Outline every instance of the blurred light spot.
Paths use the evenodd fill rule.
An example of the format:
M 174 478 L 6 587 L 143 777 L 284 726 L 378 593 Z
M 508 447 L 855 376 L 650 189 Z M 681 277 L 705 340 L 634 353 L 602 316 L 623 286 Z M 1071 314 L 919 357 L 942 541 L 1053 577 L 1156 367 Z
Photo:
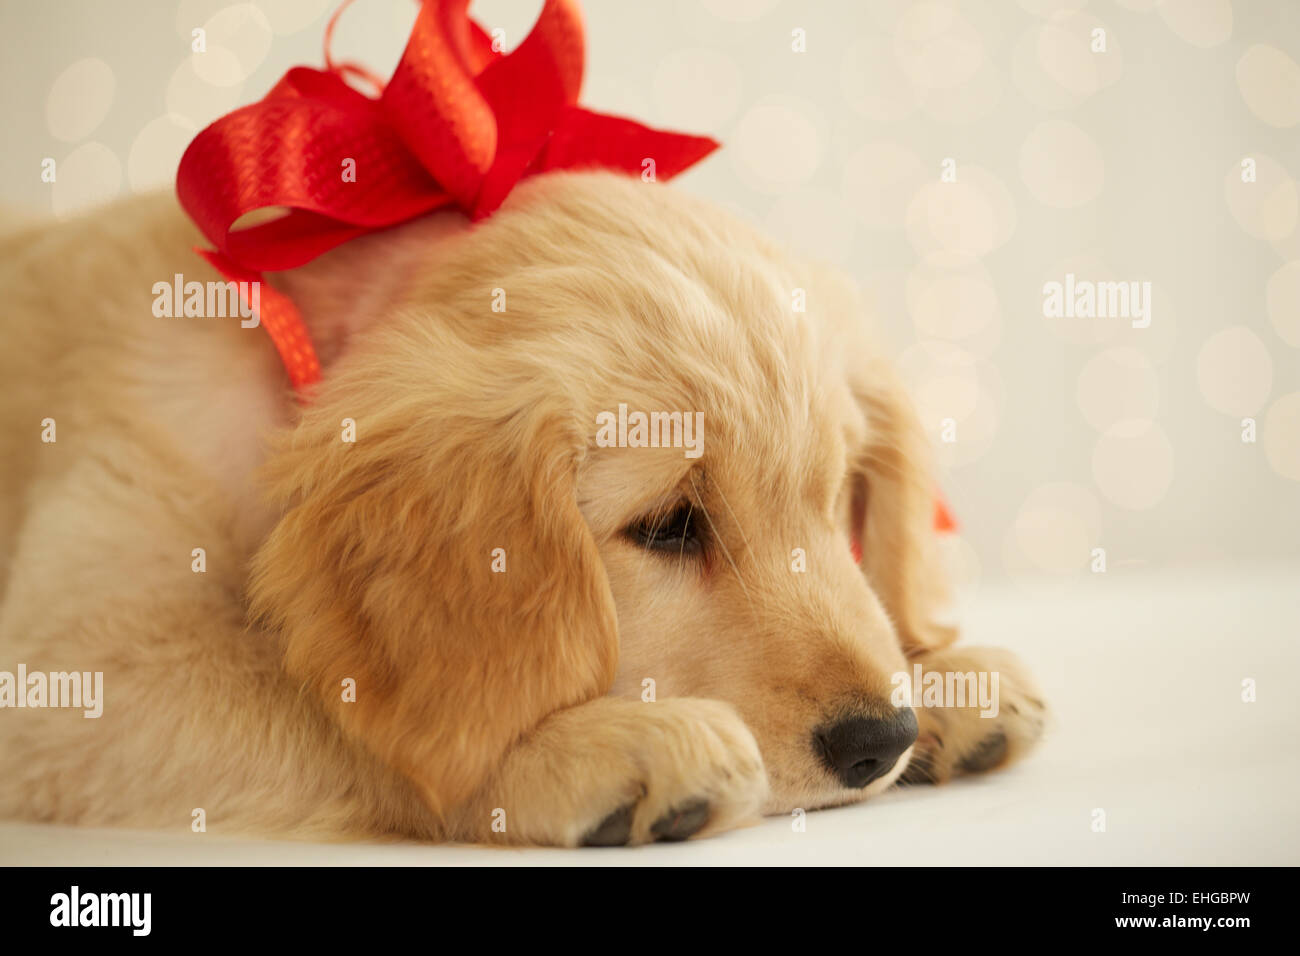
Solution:
M 1101 21 L 1091 14 L 1075 14 L 1047 22 L 1037 33 L 1037 54 L 1039 65 L 1050 80 L 1071 93 L 1083 97 L 1089 96 L 1119 80 L 1123 72 L 1123 58 L 1115 36 Z M 1105 30 L 1106 51 L 1093 52 L 1093 30 Z
M 903 226 L 907 208 L 913 194 L 930 177 L 916 153 L 894 142 L 878 142 L 865 145 L 852 154 L 845 162 L 842 185 L 844 200 L 863 224 L 871 228 L 899 228 Z
M 970 125 L 987 117 L 1001 101 L 1004 83 L 999 72 L 990 61 L 986 61 L 971 80 L 958 86 L 947 88 L 934 88 L 927 91 L 922 99 L 922 109 L 929 116 L 942 122 L 957 125 Z
M 1254 182 L 1243 182 L 1240 163 L 1229 168 L 1225 182 L 1225 195 L 1231 214 L 1241 228 L 1254 238 L 1276 241 L 1287 237 L 1295 230 L 1299 205 L 1295 183 L 1280 164 L 1268 156 L 1256 153 L 1250 156 L 1256 163 Z
M 1247 50 L 1238 61 L 1236 68 L 1237 85 L 1247 106 L 1256 117 L 1271 126 L 1282 128 L 1293 126 L 1300 122 L 1300 65 L 1285 53 L 1271 46 L 1256 43 Z
M 1056 482 L 1042 485 L 1032 491 L 1019 509 L 1012 530 L 1014 542 L 1031 565 L 1037 569 L 1059 573 L 1082 570 L 1090 560 L 1092 548 L 1098 546 L 1100 533 L 1100 508 L 1094 493 L 1079 485 L 1067 482 Z
M 899 62 L 889 38 L 868 34 L 849 44 L 841 63 L 841 85 L 844 98 L 850 108 L 867 119 L 878 122 L 892 122 L 909 116 L 920 104 L 921 92 L 910 80 Z
M 1020 35 L 1013 48 L 1011 56 L 1011 69 L 1012 81 L 1021 94 L 1032 104 L 1050 110 L 1058 110 L 1074 107 L 1083 101 L 1084 95 L 1062 86 L 1042 66 L 1039 50 L 1043 27 L 1036 23 L 1026 28 Z
M 1153 364 L 1160 366 L 1172 356 L 1177 336 L 1177 307 L 1166 287 L 1153 281 L 1150 291 L 1150 304 L 1151 324 L 1144 328 L 1134 328 L 1131 321 L 1121 320 L 1112 344 L 1129 346 L 1139 349 Z
M 65 69 L 53 82 L 46 100 L 46 117 L 48 130 L 55 138 L 65 142 L 74 142 L 89 136 L 100 125 L 112 105 L 115 89 L 115 74 L 105 61 L 94 58 L 87 58 L 76 61 Z
M 1106 430 L 1095 444 L 1092 457 L 1092 474 L 1102 495 L 1112 503 L 1131 510 L 1141 510 L 1153 507 L 1162 500 L 1173 478 L 1174 451 L 1162 427 L 1154 421 L 1138 419 L 1117 423 Z
M 965 342 L 998 321 L 999 305 L 998 296 L 990 272 L 973 257 L 954 253 L 938 253 L 926 257 L 907 275 L 906 302 L 919 338 L 948 340 L 966 347 Z
M 1198 386 L 1207 403 L 1216 410 L 1235 417 L 1254 416 L 1263 405 L 1272 387 L 1273 363 L 1268 351 L 1257 335 L 1246 326 L 1233 326 L 1211 335 L 1203 344 L 1198 354 L 1196 369 Z
M 1104 182 L 1104 164 L 1101 152 L 1088 134 L 1073 123 L 1062 120 L 1049 120 L 1037 125 L 1021 146 L 1019 160 L 1021 176 L 1032 195 L 1046 205 L 1059 208 L 1074 207 L 1091 201 L 1100 193 Z
M 1159 383 L 1153 366 L 1143 353 L 1132 347 L 1119 347 L 1102 352 L 1089 361 L 1080 372 L 1076 387 L 1076 401 L 1086 420 L 1096 429 L 1103 431 L 1119 421 L 1154 418 L 1159 407 Z
M 245 3 L 226 7 L 209 18 L 203 26 L 206 32 L 206 52 L 192 52 L 191 57 L 195 73 L 205 81 L 217 86 L 231 86 L 244 82 L 260 65 L 269 51 L 272 39 L 270 26 L 265 15 L 253 4 Z
M 676 128 L 702 131 L 717 130 L 733 117 L 740 103 L 742 84 L 741 70 L 733 58 L 720 50 L 692 48 L 668 54 L 661 62 L 654 75 L 652 89 L 655 108 L 659 120 Z
M 229 86 L 215 86 L 204 80 L 195 72 L 193 58 L 186 58 L 174 71 L 168 83 L 165 95 L 165 104 L 168 113 L 183 117 L 197 127 L 202 128 L 242 104 L 243 82 Z
M 177 10 L 175 25 L 177 34 L 189 40 L 192 36 L 192 31 L 198 27 L 203 27 L 212 16 L 228 4 L 228 0 L 180 0 Z
M 1300 392 L 1292 392 L 1276 400 L 1267 411 L 1263 424 L 1262 441 L 1269 464 L 1278 475 L 1294 481 L 1300 481 Z
M 947 470 L 955 470 L 979 460 L 989 451 L 997 434 L 999 422 L 998 417 L 999 403 L 992 390 L 980 382 L 976 390 L 974 403 L 969 411 L 958 419 L 956 425 L 956 440 L 952 442 L 939 441 L 934 445 L 935 459 L 941 467 Z M 942 426 L 932 426 L 929 430 L 932 435 L 939 435 L 942 439 Z
M 1178 37 L 1197 47 L 1208 48 L 1221 44 L 1231 38 L 1233 23 L 1232 8 L 1228 0 L 1162 0 L 1156 9 L 1163 20 Z
M 1266 288 L 1266 309 L 1271 322 L 1280 338 L 1289 345 L 1300 347 L 1300 260 L 1292 260 L 1278 269 L 1269 279 Z
M 910 203 L 906 216 L 906 227 L 909 240 L 917 251 L 923 255 L 939 251 L 950 251 L 982 256 L 1003 245 L 1013 233 L 1016 226 L 1016 211 L 1009 192 L 1000 180 L 980 167 L 962 165 L 959 159 L 956 182 L 940 182 L 936 178 L 922 186 Z
M 805 182 L 817 170 L 822 158 L 822 138 L 819 132 L 818 112 L 812 104 L 804 100 L 783 96 L 772 96 L 761 101 L 745 113 L 739 122 L 732 137 L 732 158 L 739 173 L 755 188 L 765 192 L 779 192 L 787 187 Z
M 51 198 L 53 211 L 56 216 L 65 217 L 103 203 L 115 197 L 120 189 L 122 175 L 120 162 L 112 150 L 98 142 L 89 142 L 78 147 L 57 165 L 57 179 L 53 185 Z
M 834 263 L 842 263 L 851 252 L 856 226 L 850 211 L 845 208 L 843 200 L 839 195 L 815 190 L 802 190 L 777 199 L 767 218 L 766 223 L 768 231 L 802 255 Z
M 908 7 L 898 24 L 894 40 L 894 48 L 903 71 L 913 84 L 924 89 L 957 87 L 971 79 L 984 61 L 983 42 L 975 28 L 953 6 L 928 0 L 920 0 Z
M 903 352 L 899 360 L 900 367 L 927 433 L 936 434 L 943 419 L 951 418 L 959 424 L 975 409 L 979 392 L 979 378 L 974 357 L 953 344 L 937 341 L 923 341 L 913 345 Z
M 288 35 L 301 31 L 324 17 L 325 13 L 335 5 L 332 0 L 266 0 L 259 5 L 267 19 L 272 30 L 277 35 Z
M 169 184 L 174 181 L 179 160 L 198 130 L 188 119 L 174 115 L 164 115 L 153 120 L 143 128 L 132 143 L 127 160 L 127 178 L 132 191 L 141 192 Z

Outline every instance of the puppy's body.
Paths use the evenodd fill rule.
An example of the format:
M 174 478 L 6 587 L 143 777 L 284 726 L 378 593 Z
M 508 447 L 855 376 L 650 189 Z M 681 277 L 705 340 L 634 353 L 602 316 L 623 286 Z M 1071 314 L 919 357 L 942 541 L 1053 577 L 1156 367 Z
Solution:
M 169 196 L 131 200 L 84 220 L 7 238 L 2 256 L 8 301 L 0 368 L 5 383 L 0 541 L 4 594 L 0 620 L 0 669 L 104 672 L 104 716 L 85 720 L 79 710 L 0 710 L 0 812 L 7 817 L 157 827 L 184 827 L 197 807 L 232 828 L 324 834 L 426 825 L 402 779 L 349 744 L 282 671 L 274 638 L 244 626 L 248 562 L 275 519 L 256 487 L 252 472 L 265 459 L 265 434 L 294 414 L 274 351 L 262 330 L 241 329 L 237 319 L 153 319 L 151 285 L 178 273 L 197 280 L 217 279 L 189 250 L 201 240 Z M 44 444 L 39 433 L 44 419 L 53 419 L 56 441 Z M 206 551 L 206 573 L 191 571 L 195 547 Z
M 890 677 L 916 659 L 942 670 L 949 637 L 929 624 L 935 592 L 923 441 L 884 362 L 871 350 L 851 301 L 832 279 L 791 262 L 748 230 L 670 191 L 599 174 L 543 176 L 526 184 L 494 218 L 472 230 L 456 216 L 437 216 L 348 244 L 297 272 L 272 278 L 302 307 L 327 370 L 302 409 L 291 397 L 268 336 L 233 319 L 154 318 L 154 282 L 219 279 L 190 250 L 202 241 L 168 196 L 137 199 L 76 222 L 3 239 L 5 311 L 0 496 L 0 670 L 104 672 L 103 717 L 56 709 L 0 710 L 0 816 L 87 823 L 183 828 L 201 808 L 212 830 L 327 836 L 391 835 L 537 843 L 634 842 L 724 829 L 756 813 L 845 802 L 882 790 L 912 765 L 941 780 L 983 752 L 989 767 L 1018 757 L 1038 734 L 1036 699 L 1015 662 L 966 650 L 962 670 L 993 659 L 1002 672 L 1003 718 L 990 724 L 962 711 L 921 712 L 921 739 L 869 785 L 844 785 L 818 752 L 821 729 L 846 719 L 890 720 Z M 635 409 L 704 412 L 704 456 L 693 461 L 678 448 L 605 448 L 595 445 L 596 416 L 623 403 Z M 700 554 L 665 555 L 629 542 L 628 526 L 680 499 L 698 511 Z M 807 315 L 789 308 L 795 288 L 810 289 Z M 847 554 L 853 537 L 865 546 L 861 570 Z M 343 441 L 344 418 L 355 422 L 356 442 Z

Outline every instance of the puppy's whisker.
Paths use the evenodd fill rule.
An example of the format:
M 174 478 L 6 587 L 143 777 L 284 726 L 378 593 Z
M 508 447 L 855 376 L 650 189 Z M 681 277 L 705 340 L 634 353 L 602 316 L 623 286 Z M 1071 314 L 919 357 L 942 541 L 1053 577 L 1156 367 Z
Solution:
M 745 546 L 747 552 L 752 554 L 753 550 L 746 536 L 741 523 L 734 512 L 721 489 L 717 487 L 718 496 L 729 513 Z
M 688 504 L 686 523 L 689 527 L 690 518 L 693 516 L 694 508 L 694 502 L 692 499 Z M 685 555 L 685 538 L 683 538 L 682 543 L 679 549 L 679 560 L 683 560 Z
M 753 550 L 746 536 L 741 522 L 727 500 L 721 488 L 716 488 L 718 496 L 727 510 L 743 542 L 747 552 L 752 556 Z M 758 631 L 761 643 L 766 632 L 765 622 L 761 622 Z M 766 720 L 767 710 L 767 701 L 765 696 L 762 702 L 764 720 Z M 751 600 L 750 605 L 751 612 L 753 612 L 753 605 Z M 749 596 L 747 590 L 745 594 L 748 601 Z M 743 589 L 743 580 L 741 584 Z
M 736 564 L 729 550 L 722 539 L 707 508 L 701 499 L 701 509 L 710 528 L 713 538 L 717 543 L 736 576 L 751 612 L 755 610 L 754 603 Z M 692 489 L 698 499 L 699 494 L 695 479 L 694 472 L 690 476 Z

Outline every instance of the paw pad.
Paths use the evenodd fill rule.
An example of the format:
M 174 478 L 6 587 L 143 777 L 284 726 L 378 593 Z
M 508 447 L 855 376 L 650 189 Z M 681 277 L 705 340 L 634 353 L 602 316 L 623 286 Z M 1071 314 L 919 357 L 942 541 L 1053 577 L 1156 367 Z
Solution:
M 620 846 L 626 845 L 630 836 L 632 823 L 636 804 L 632 803 L 620 808 L 609 815 L 583 838 L 582 845 L 597 847 Z
M 675 842 L 686 840 L 701 829 L 709 819 L 709 803 L 705 800 L 695 800 L 674 809 L 654 823 L 651 828 L 651 832 L 658 841 Z
M 1005 733 L 997 732 L 985 738 L 968 754 L 964 757 L 960 765 L 961 770 L 968 773 L 981 773 L 995 768 L 1006 757 L 1008 749 L 1008 740 Z

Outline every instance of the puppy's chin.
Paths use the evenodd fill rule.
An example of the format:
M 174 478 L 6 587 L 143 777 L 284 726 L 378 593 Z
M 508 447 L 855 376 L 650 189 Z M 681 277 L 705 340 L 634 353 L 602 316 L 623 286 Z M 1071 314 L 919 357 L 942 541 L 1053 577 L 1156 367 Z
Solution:
M 831 808 L 864 802 L 891 788 L 907 769 L 915 748 L 911 747 L 902 754 L 893 768 L 884 776 L 861 789 L 832 787 L 801 795 L 794 795 L 783 791 L 775 782 L 771 782 L 769 796 L 759 812 L 767 816 L 786 815 L 797 809 L 810 810 Z

